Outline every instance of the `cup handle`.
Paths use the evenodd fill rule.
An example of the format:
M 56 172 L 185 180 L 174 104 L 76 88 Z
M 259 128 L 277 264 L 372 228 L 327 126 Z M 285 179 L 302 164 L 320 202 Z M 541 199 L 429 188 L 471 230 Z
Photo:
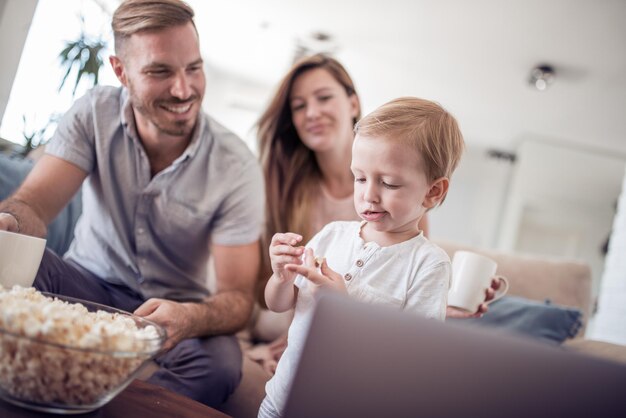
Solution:
M 507 279 L 503 276 L 496 276 L 496 277 L 500 282 L 501 283 L 500 287 L 496 292 L 493 299 L 485 303 L 489 304 L 503 297 L 508 291 L 509 287 L 509 283 Z

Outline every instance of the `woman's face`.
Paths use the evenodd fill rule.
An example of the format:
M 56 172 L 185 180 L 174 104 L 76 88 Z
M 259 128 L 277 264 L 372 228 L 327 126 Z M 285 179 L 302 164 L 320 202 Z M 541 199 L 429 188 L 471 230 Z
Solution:
M 322 68 L 316 68 L 299 75 L 294 81 L 290 97 L 290 105 L 292 113 L 292 121 L 300 138 L 304 144 L 314 152 L 327 152 L 340 147 L 351 146 L 353 138 L 353 121 L 359 110 L 359 104 L 356 94 L 349 96 L 342 85 L 326 70 Z

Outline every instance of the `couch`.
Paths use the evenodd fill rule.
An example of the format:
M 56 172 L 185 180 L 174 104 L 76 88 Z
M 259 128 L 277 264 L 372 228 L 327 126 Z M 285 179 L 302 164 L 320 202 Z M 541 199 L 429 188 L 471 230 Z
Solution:
M 538 306 L 550 299 L 550 304 L 556 307 L 570 307 L 569 311 L 579 311 L 582 322 L 572 338 L 567 337 L 560 347 L 566 350 L 570 350 L 607 359 L 626 363 L 626 346 L 585 339 L 584 335 L 588 319 L 592 310 L 593 302 L 591 296 L 591 269 L 585 262 L 526 254 L 515 254 L 483 249 L 474 248 L 450 242 L 436 242 L 452 257 L 457 250 L 470 250 L 484 254 L 494 259 L 498 264 L 497 274 L 507 276 L 510 286 L 508 295 L 513 295 L 523 300 L 536 301 Z M 244 356 L 243 376 L 241 384 L 232 396 L 222 407 L 222 411 L 237 418 L 255 417 L 259 405 L 264 396 L 264 384 L 270 376 L 256 363 Z M 243 346 L 247 347 L 250 343 L 247 334 L 243 334 L 241 340 Z M 262 334 L 264 330 L 256 330 L 256 334 Z M 488 312 L 483 319 L 489 317 Z M 268 326 L 267 322 L 260 326 Z M 492 310 L 496 311 L 494 303 Z

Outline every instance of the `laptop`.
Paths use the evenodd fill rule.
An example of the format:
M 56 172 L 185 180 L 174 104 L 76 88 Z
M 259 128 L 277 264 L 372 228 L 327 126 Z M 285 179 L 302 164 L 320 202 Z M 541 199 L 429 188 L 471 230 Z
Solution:
M 395 417 L 525 417 L 626 417 L 626 365 L 574 353 L 515 335 L 507 335 L 486 329 L 444 323 L 399 312 L 387 307 L 366 304 L 333 294 L 323 294 L 318 303 L 285 410 L 285 416 L 297 418 L 344 417 Z

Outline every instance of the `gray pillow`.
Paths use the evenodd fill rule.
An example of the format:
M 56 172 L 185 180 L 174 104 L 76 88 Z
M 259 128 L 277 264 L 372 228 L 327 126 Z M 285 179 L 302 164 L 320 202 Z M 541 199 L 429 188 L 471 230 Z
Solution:
M 481 318 L 476 318 L 457 320 L 464 324 L 490 327 L 500 329 L 508 330 L 554 344 L 559 344 L 568 338 L 573 338 L 579 331 L 582 325 L 582 312 L 575 308 L 554 305 L 548 300 L 540 302 L 513 296 L 507 296 L 490 304 L 488 312 Z
M 74 236 L 74 226 L 81 213 L 82 209 L 81 194 L 79 192 L 51 223 L 48 227 L 47 241 L 46 246 L 60 255 L 64 254 L 67 250 Z M 16 189 L 17 189 L 34 165 L 33 160 L 14 157 L 9 157 L 0 153 L 0 201 L 6 198 Z

